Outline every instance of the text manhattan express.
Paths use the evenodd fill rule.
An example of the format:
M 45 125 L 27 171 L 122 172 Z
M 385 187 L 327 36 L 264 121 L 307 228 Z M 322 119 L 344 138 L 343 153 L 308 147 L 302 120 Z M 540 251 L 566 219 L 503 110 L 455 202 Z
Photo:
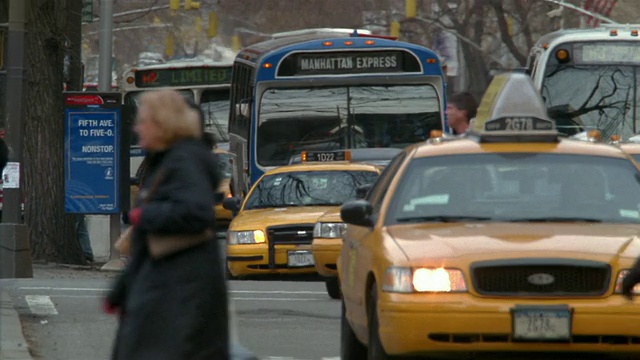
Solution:
M 300 59 L 300 69 L 305 70 L 315 70 L 338 69 L 349 69 L 388 68 L 395 68 L 397 65 L 397 58 L 394 56 L 380 56 L 378 57 L 355 58 L 347 57 L 325 58 L 308 59 L 304 58 Z

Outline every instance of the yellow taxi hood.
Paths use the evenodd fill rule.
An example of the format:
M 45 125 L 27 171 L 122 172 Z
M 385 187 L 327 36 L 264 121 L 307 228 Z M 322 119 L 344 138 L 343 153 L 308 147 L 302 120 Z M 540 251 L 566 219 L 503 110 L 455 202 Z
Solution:
M 413 224 L 389 226 L 385 229 L 411 263 L 428 265 L 434 261 L 444 261 L 462 264 L 483 260 L 528 257 L 568 257 L 609 262 L 619 258 L 635 259 L 640 252 L 640 225 L 622 224 L 556 224 L 542 223 L 538 224 L 524 223 L 450 223 L 446 224 Z
M 340 215 L 340 208 L 338 207 L 329 211 L 328 211 L 321 216 L 318 220 L 318 222 L 324 222 L 328 223 L 330 222 L 332 223 L 343 222 Z
M 250 210 L 246 210 L 239 213 L 233 220 L 230 229 L 236 231 L 259 229 L 263 229 L 268 226 L 277 225 L 295 224 L 308 223 L 315 224 L 318 218 L 333 207 L 323 206 L 302 206 L 304 207 L 273 208 Z

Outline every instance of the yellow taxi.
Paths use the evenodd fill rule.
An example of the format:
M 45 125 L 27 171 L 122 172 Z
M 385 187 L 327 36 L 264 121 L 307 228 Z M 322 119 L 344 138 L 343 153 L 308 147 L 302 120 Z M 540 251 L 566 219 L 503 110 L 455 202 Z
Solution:
M 231 171 L 231 165 L 229 161 L 232 155 L 227 151 L 215 147 L 214 152 L 216 155 L 222 178 L 219 185 L 215 201 L 216 227 L 222 231 L 225 231 L 228 227 L 232 218 L 232 212 L 224 208 L 222 204 L 223 200 L 231 197 L 230 187 Z
M 227 234 L 227 260 L 229 273 L 233 276 L 316 273 L 315 260 L 312 250 L 312 243 L 315 224 L 320 216 L 333 209 L 337 211 L 342 203 L 355 197 L 356 190 L 360 185 L 372 183 L 379 176 L 379 168 L 373 165 L 353 163 L 349 162 L 349 152 L 303 152 L 302 163 L 284 166 L 267 171 L 252 187 L 242 202 L 236 197 L 227 198 L 222 202 L 225 208 L 237 213 L 231 222 Z
M 339 208 L 334 208 L 321 216 L 318 220 L 314 228 L 312 247 L 316 265 L 316 269 L 321 276 L 324 277 L 326 289 L 329 296 L 334 299 L 340 299 L 340 294 L 339 283 L 337 275 L 337 259 L 341 250 L 342 242 L 341 235 L 346 225 L 341 221 Z M 401 149 L 389 148 L 360 148 L 349 150 L 351 154 L 351 161 L 371 164 L 379 167 L 380 171 L 397 155 L 401 152 Z M 356 191 L 356 197 L 363 198 L 374 183 L 361 185 Z
M 640 302 L 620 295 L 621 282 L 640 252 L 640 169 L 620 148 L 607 144 L 560 138 L 529 78 L 521 73 L 496 76 L 482 99 L 475 122 L 467 135 L 459 138 L 438 137 L 406 148 L 401 156 L 392 161 L 365 198 L 346 202 L 341 208 L 341 218 L 347 225 L 337 266 L 342 294 L 341 359 L 388 359 L 398 355 L 423 356 L 540 352 L 640 353 Z

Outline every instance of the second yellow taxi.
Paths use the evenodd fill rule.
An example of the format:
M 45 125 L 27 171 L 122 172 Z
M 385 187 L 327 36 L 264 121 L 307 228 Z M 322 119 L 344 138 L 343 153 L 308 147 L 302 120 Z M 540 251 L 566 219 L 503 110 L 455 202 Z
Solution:
M 316 273 L 315 260 L 312 250 L 313 233 L 317 219 L 325 213 L 333 209 L 337 211 L 342 203 L 355 197 L 357 188 L 362 185 L 373 183 L 380 173 L 379 167 L 373 165 L 353 163 L 349 161 L 350 152 L 306 152 L 302 154 L 302 163 L 284 166 L 267 171 L 252 187 L 242 203 L 237 197 L 226 198 L 223 202 L 223 207 L 237 213 L 231 222 L 227 234 L 227 257 L 229 273 L 233 276 L 287 273 L 288 274 Z

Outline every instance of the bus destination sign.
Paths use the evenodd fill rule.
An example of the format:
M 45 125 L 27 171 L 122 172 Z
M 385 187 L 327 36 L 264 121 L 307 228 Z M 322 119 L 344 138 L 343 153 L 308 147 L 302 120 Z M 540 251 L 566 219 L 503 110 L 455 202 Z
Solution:
M 640 62 L 640 46 L 634 43 L 611 43 L 605 42 L 603 43 L 593 43 L 585 44 L 577 48 L 582 51 L 576 51 L 579 63 L 603 63 L 607 64 L 612 63 L 636 63 Z
M 420 67 L 417 61 L 412 57 L 405 57 L 403 52 L 399 51 L 384 51 L 337 52 L 299 53 L 291 55 L 284 60 L 279 69 L 278 74 L 280 76 L 330 75 L 338 75 L 360 73 L 387 73 L 409 71 L 421 71 Z
M 137 87 L 144 88 L 159 87 L 182 86 L 214 85 L 219 84 L 229 84 L 231 80 L 231 67 L 188 67 L 184 68 L 148 69 L 135 71 L 135 83 Z

